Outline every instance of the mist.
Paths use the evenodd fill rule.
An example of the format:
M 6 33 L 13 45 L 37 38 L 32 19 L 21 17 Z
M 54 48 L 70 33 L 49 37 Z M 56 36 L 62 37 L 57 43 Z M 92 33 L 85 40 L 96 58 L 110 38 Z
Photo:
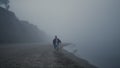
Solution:
M 119 51 L 120 45 L 120 29 L 120 7 L 120 1 L 118 0 L 10 0 L 10 6 L 11 6 L 10 10 L 15 12 L 15 13 L 19 19 L 24 20 L 26 20 L 33 24 L 37 25 L 37 27 L 46 32 L 50 37 L 51 43 L 52 41 L 52 37 L 53 39 L 56 34 L 63 42 L 67 42 L 75 44 L 74 45 L 66 47 L 66 49 L 70 51 L 74 48 L 78 50 L 76 53 L 77 56 L 84 58 L 91 62 L 91 63 L 96 65 L 101 68 L 119 68 L 120 58 L 120 49 Z

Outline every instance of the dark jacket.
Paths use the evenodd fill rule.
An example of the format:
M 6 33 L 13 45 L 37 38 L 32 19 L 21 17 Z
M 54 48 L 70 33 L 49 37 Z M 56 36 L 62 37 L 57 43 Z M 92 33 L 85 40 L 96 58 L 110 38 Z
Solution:
M 57 44 L 61 43 L 61 40 L 57 38 L 58 39 L 53 39 L 53 44 L 55 45 L 59 45 Z

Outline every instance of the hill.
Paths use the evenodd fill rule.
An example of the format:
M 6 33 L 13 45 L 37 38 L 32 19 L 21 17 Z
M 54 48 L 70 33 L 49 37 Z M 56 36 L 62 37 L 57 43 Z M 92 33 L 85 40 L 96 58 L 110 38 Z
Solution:
M 30 22 L 24 21 L 22 21 L 18 19 L 14 13 L 5 9 L 0 7 L 0 43 L 16 43 L 31 42 L 41 42 L 45 41 L 46 34 L 44 33 L 46 32 L 42 32 L 44 31 L 38 29 L 37 26 L 34 25 L 29 23 Z

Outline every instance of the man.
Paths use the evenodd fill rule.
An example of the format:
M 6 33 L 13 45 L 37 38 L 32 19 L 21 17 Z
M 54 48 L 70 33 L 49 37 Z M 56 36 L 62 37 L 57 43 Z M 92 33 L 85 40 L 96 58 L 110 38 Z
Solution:
M 60 46 L 61 40 L 59 38 L 58 39 L 56 35 L 55 38 L 53 40 L 53 44 L 55 49 L 58 50 L 59 48 L 59 44 Z

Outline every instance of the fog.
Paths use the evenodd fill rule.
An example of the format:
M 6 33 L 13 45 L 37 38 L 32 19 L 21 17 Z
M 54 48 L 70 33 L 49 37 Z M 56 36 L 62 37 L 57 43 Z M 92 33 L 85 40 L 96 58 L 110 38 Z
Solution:
M 58 35 L 59 38 L 64 42 L 69 42 L 75 44 L 66 48 L 66 49 L 70 50 L 74 49 L 72 48 L 77 49 L 76 55 L 86 59 L 93 64 L 101 68 L 119 68 L 120 58 L 120 49 L 119 51 L 120 45 L 120 21 L 120 1 L 118 0 L 10 0 L 10 10 L 14 12 L 15 12 L 16 16 L 22 20 L 26 20 L 33 24 L 37 25 L 40 29 L 45 31 L 49 36 L 50 36 L 51 42 L 53 37 L 54 39 L 54 35 Z

